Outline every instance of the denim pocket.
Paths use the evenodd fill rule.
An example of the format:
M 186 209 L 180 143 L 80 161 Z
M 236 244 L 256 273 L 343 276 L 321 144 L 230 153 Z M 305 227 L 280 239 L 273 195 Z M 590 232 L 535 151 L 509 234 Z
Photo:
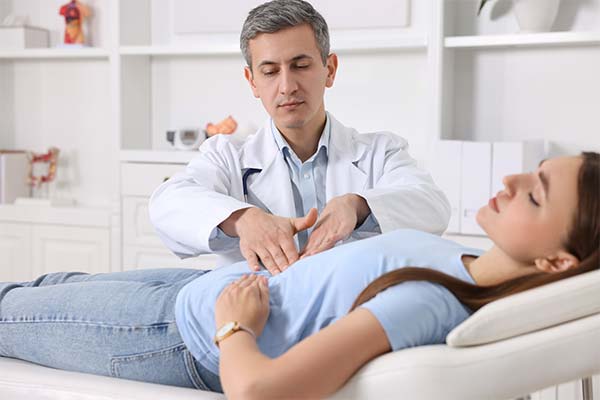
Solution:
M 119 378 L 183 387 L 195 388 L 202 390 L 210 390 L 200 376 L 197 370 L 192 356 L 184 344 L 180 344 L 157 350 L 134 354 L 119 356 L 115 356 L 111 358 L 111 376 Z

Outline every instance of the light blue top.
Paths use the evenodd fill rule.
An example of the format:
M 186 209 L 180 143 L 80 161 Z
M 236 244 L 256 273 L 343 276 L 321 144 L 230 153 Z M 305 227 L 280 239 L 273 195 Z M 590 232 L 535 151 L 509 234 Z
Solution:
M 480 255 L 483 251 L 465 247 L 431 234 L 409 229 L 403 229 L 343 245 L 297 262 L 281 274 L 272 277 L 265 269 L 257 273 L 269 277 L 270 313 L 264 329 L 257 341 L 260 350 L 269 357 L 277 357 L 303 339 L 317 332 L 345 315 L 360 292 L 372 281 L 387 272 L 407 266 L 432 268 L 470 283 L 474 283 L 460 259 L 463 254 Z M 387 289 L 361 306 L 371 311 L 383 326 L 393 350 L 426 344 L 443 343 L 447 333 L 470 315 L 470 310 L 461 304 L 451 293 L 441 286 L 427 282 L 408 282 Z M 212 341 L 216 330 L 214 318 L 214 305 L 219 294 L 225 286 L 250 271 L 245 261 L 209 272 L 188 284 L 178 293 L 175 309 L 177 325 L 184 341 L 193 356 L 213 373 L 218 374 L 219 350 Z

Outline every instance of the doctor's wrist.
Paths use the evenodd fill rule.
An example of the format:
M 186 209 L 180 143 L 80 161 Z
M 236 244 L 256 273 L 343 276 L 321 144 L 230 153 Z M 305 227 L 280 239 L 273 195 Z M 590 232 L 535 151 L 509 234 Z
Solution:
M 351 203 L 356 212 L 357 220 L 357 227 L 360 226 L 364 222 L 371 212 L 370 208 L 366 200 L 362 196 L 352 193 L 346 195 Z
M 255 207 L 246 207 L 248 208 L 243 208 L 235 211 L 225 220 L 217 226 L 226 234 L 231 237 L 239 237 L 240 220 L 243 216 L 247 212 L 252 209 L 258 209 Z M 240 222 L 243 223 L 243 221 Z

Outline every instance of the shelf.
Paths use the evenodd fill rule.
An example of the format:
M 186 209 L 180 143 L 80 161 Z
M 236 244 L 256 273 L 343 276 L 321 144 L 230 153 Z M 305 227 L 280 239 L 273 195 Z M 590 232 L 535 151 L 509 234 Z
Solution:
M 332 51 L 343 53 L 361 53 L 368 52 L 391 51 L 418 50 L 427 50 L 427 38 L 419 36 L 388 36 L 384 35 L 379 37 L 368 39 L 361 39 L 358 37 L 341 38 L 332 44 Z
M 499 35 L 463 36 L 446 37 L 445 42 L 445 48 L 490 48 L 513 47 L 536 47 L 578 45 L 600 45 L 600 32 L 552 32 L 550 33 L 530 33 Z
M 165 56 L 213 56 L 224 55 L 241 56 L 238 42 L 230 44 L 197 46 L 121 46 L 118 52 L 122 55 Z M 355 38 L 339 40 L 336 44 L 332 45 L 332 51 L 337 52 L 360 52 L 383 51 L 396 51 L 418 49 L 426 50 L 427 45 L 427 41 L 425 37 L 394 37 L 382 36 L 374 39 L 362 40 Z
M 107 50 L 99 48 L 38 48 L 36 49 L 10 50 L 0 50 L 0 59 L 104 59 L 108 60 L 109 54 Z
M 0 206 L 0 221 L 5 222 L 37 223 L 73 226 L 96 227 L 110 228 L 111 213 L 109 209 L 101 208 L 79 207 L 59 207 L 41 206 L 19 205 L 6 204 Z
M 168 150 L 164 151 L 144 150 L 120 150 L 120 158 L 121 162 L 155 163 L 165 163 L 186 164 L 198 155 L 198 151 L 182 151 L 174 150 L 170 151 Z
M 238 44 L 234 45 L 223 45 L 217 46 L 213 45 L 209 46 L 149 46 L 124 46 L 120 47 L 119 52 L 122 55 L 133 55 L 156 56 L 204 56 L 227 55 L 241 55 L 241 54 Z

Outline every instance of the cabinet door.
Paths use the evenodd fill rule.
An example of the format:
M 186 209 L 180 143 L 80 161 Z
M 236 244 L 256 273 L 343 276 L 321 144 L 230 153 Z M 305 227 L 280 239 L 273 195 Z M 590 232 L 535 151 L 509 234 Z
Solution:
M 33 227 L 32 241 L 33 253 L 33 270 L 37 276 L 48 272 L 67 271 L 80 271 L 93 273 L 110 272 L 109 251 L 109 229 L 58 226 L 50 225 L 38 225 Z
M 4 223 L 0 223 L 0 281 L 8 282 L 28 281 L 34 278 L 32 269 L 31 250 L 31 226 L 27 224 Z
M 122 201 L 123 241 L 125 245 L 144 246 L 152 246 L 158 249 L 166 249 L 156 233 L 150 220 L 148 213 L 148 207 L 149 197 L 141 197 L 125 196 Z

